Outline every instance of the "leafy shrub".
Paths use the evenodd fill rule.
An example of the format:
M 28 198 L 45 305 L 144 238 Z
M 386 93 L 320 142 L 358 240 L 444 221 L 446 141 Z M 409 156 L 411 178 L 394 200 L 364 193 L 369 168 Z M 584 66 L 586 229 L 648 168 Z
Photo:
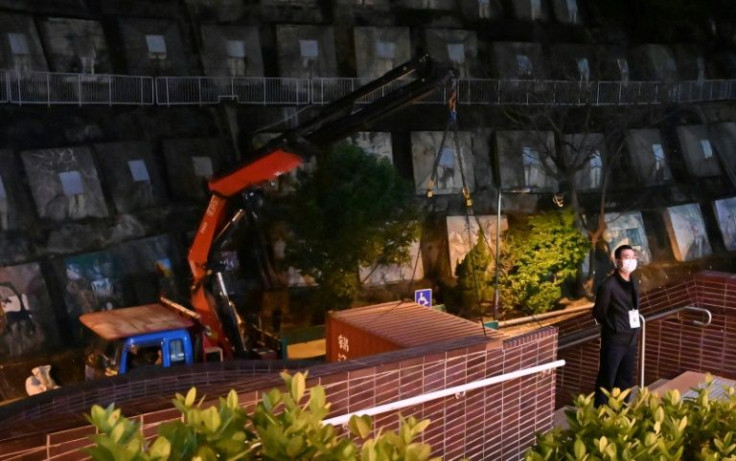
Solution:
M 502 270 L 504 274 L 501 281 L 500 298 L 505 306 L 515 306 L 526 314 L 542 313 L 553 308 L 562 296 L 562 284 L 576 277 L 580 266 L 588 252 L 589 246 L 588 240 L 575 226 L 575 216 L 571 208 L 556 212 L 548 212 L 529 217 L 525 222 L 510 228 L 506 245 L 503 251 Z
M 325 391 L 320 385 L 310 389 L 307 402 L 300 404 L 306 393 L 306 374 L 297 373 L 293 376 L 282 373 L 288 392 L 273 389 L 264 394 L 251 416 L 239 404 L 236 392 L 231 390 L 226 398 L 219 398 L 218 407 L 201 408 L 202 398 L 198 403 L 195 387 L 184 396 L 178 393 L 172 403 L 182 414 L 182 420 L 160 424 L 157 437 L 149 444 L 142 436 L 139 423 L 127 419 L 112 405 L 106 408 L 94 405 L 87 419 L 100 431 L 98 435 L 92 436 L 95 446 L 85 449 L 95 460 L 135 461 L 224 460 L 363 460 L 380 461 L 387 460 L 425 461 L 429 459 L 431 449 L 429 445 L 412 441 L 429 425 L 429 420 L 418 421 L 412 417 L 401 419 L 399 431 L 380 432 L 371 440 L 372 422 L 369 416 L 352 417 L 348 425 L 351 434 L 341 435 L 334 426 L 322 423 L 331 405 L 325 401 Z M 360 448 L 353 438 L 363 441 Z
M 389 160 L 365 152 L 362 148 L 345 143 L 339 143 L 318 158 L 316 167 L 310 171 L 300 171 L 294 192 L 283 200 L 277 214 L 279 221 L 284 221 L 291 233 L 287 234 L 286 257 L 282 264 L 294 267 L 317 282 L 316 292 L 317 304 L 332 309 L 340 309 L 349 307 L 359 287 L 358 268 L 376 263 L 383 264 L 401 264 L 410 260 L 409 247 L 419 234 L 418 214 L 412 185 L 401 177 Z
M 458 314 L 465 317 L 474 319 L 484 314 L 480 304 L 493 298 L 495 266 L 494 255 L 489 249 L 481 230 L 479 230 L 476 243 L 456 267 L 457 284 L 454 288 L 451 303 Z
M 593 394 L 577 396 L 572 409 L 566 412 L 569 429 L 555 429 L 537 437 L 537 443 L 525 455 L 526 461 L 585 460 L 635 460 L 639 461 L 692 460 L 705 461 L 736 460 L 736 394 L 733 388 L 728 388 L 724 399 L 711 400 L 709 394 L 713 379 L 709 374 L 706 379 L 706 386 L 697 390 L 697 396 L 692 399 L 683 399 L 678 391 L 668 391 L 663 397 L 649 392 L 646 388 L 642 389 L 633 403 L 624 402 L 630 391 L 615 389 L 609 394 L 608 404 L 597 408 L 593 406 Z

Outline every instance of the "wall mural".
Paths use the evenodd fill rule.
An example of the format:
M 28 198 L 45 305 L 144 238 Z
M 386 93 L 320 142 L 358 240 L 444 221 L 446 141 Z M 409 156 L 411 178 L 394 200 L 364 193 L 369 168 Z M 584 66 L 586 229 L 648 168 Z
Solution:
M 478 235 L 479 223 L 486 241 L 489 246 L 490 252 L 495 255 L 496 243 L 496 216 L 449 216 L 446 218 L 447 226 L 447 233 L 451 272 L 454 277 L 456 267 L 478 241 Z M 508 223 L 506 217 L 502 215 L 501 222 L 501 232 L 507 231 Z
M 62 271 L 61 280 L 65 305 L 68 316 L 75 326 L 72 332 L 75 338 L 80 339 L 84 336 L 84 329 L 77 320 L 81 314 L 112 309 L 130 304 L 126 298 L 121 271 L 111 251 L 101 251 L 77 255 L 63 259 L 57 269 Z
M 366 153 L 375 155 L 380 158 L 384 158 L 393 163 L 392 143 L 391 134 L 390 132 L 357 132 L 346 138 L 347 141 L 363 149 Z
M 160 295 L 176 300 L 184 295 L 179 288 L 177 277 L 178 268 L 182 265 L 181 261 L 175 260 L 173 255 L 184 254 L 184 250 L 175 248 L 175 244 L 169 236 L 163 235 L 126 242 L 112 249 L 117 264 L 120 270 L 123 286 L 127 294 L 126 298 L 136 305 L 152 303 L 157 301 Z
M 46 149 L 22 152 L 21 154 L 39 216 L 57 221 L 90 217 L 104 217 L 109 216 L 89 147 L 68 147 L 55 149 Z
M 725 246 L 728 251 L 736 251 L 736 197 L 732 197 L 725 199 L 717 200 L 713 202 L 715 213 L 723 239 Z
M 410 245 L 409 252 L 409 260 L 402 265 L 394 264 L 385 265 L 381 264 L 377 264 L 367 267 L 361 267 L 359 271 L 359 276 L 361 283 L 370 286 L 383 285 L 405 281 L 414 280 L 421 280 L 424 276 L 424 270 L 421 255 L 419 241 L 415 241 Z
M 77 339 L 84 337 L 84 330 L 77 321 L 79 316 L 86 313 L 156 302 L 158 298 L 162 294 L 175 300 L 182 296 L 177 279 L 177 269 L 183 264 L 174 258 L 174 254 L 183 254 L 182 250 L 175 248 L 175 244 L 169 236 L 157 236 L 126 242 L 108 250 L 77 255 L 65 258 L 58 263 L 57 271 L 62 271 L 59 278 L 62 282 L 67 314 L 76 326 L 73 333 Z
M 640 212 L 628 212 L 624 213 L 609 213 L 605 214 L 605 220 L 607 228 L 603 236 L 604 240 L 608 243 L 611 261 L 614 259 L 614 252 L 617 247 L 625 244 L 629 245 L 635 249 L 639 258 L 639 263 L 644 265 L 651 263 L 651 254 L 645 229 L 642 216 Z
M 38 263 L 32 263 L 0 268 L 0 304 L 2 308 L 0 312 L 0 358 L 15 357 L 38 352 L 55 347 L 59 344 L 59 335 L 57 319 L 52 306 L 50 297 Z
M 290 231 L 282 224 L 275 224 L 272 228 L 270 237 L 272 242 L 275 276 L 283 286 L 298 287 L 314 286 L 316 283 L 312 277 L 304 275 L 298 270 L 291 266 L 286 267 L 283 261 L 285 257 L 287 244 L 285 239 Z
M 665 210 L 664 215 L 668 233 L 675 258 L 679 261 L 688 261 L 704 257 L 711 254 L 712 250 L 706 233 L 704 221 L 698 204 L 693 203 L 673 207 L 669 207 Z
M 474 174 L 474 161 L 472 149 L 471 137 L 469 132 L 458 132 L 459 153 L 457 152 L 453 136 L 449 134 L 441 153 L 439 150 L 444 132 L 411 132 L 412 154 L 415 188 L 417 194 L 426 194 L 436 157 L 440 155 L 438 166 L 436 181 L 433 188 L 434 194 L 452 194 L 459 193 L 462 189 L 463 184 L 461 172 L 460 159 L 462 155 L 463 169 L 467 186 L 472 192 L 475 187 Z

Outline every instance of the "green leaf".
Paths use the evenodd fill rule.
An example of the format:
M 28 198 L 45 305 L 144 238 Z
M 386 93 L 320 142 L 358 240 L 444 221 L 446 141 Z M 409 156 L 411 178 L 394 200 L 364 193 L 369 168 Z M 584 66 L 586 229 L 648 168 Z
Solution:
M 585 445 L 585 444 L 580 438 L 576 439 L 574 445 L 574 449 L 575 459 L 578 460 L 583 460 L 585 457 L 587 451 Z
M 370 417 L 366 416 L 353 415 L 350 419 L 348 425 L 350 430 L 352 434 L 363 439 L 367 439 L 372 431 L 372 423 Z
M 303 398 L 306 388 L 306 380 L 304 375 L 300 373 L 296 373 L 293 377 L 291 383 L 291 395 L 295 402 L 299 402 Z
M 304 441 L 301 436 L 297 436 L 290 439 L 287 444 L 286 449 L 286 453 L 291 459 L 295 459 L 299 453 L 303 450 L 304 446 Z
M 237 408 L 238 408 L 239 404 L 238 394 L 234 390 L 230 390 L 227 397 L 227 408 L 233 410 Z
M 158 437 L 154 442 L 149 450 L 149 454 L 152 459 L 157 460 L 165 461 L 169 458 L 171 451 L 171 444 L 166 438 L 162 437 Z
M 186 407 L 190 407 L 194 404 L 196 397 L 196 388 L 192 387 L 188 392 L 185 399 L 184 403 Z

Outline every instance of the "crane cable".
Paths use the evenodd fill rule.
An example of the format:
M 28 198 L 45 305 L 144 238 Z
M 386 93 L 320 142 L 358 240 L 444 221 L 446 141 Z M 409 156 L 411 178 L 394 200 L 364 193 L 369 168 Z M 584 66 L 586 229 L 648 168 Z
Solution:
M 468 242 L 470 243 L 474 240 L 471 231 L 471 215 L 475 218 L 476 224 L 481 237 L 487 248 L 490 248 L 485 232 L 478 216 L 474 214 L 472 197 L 465 173 L 465 165 L 463 153 L 459 141 L 457 107 L 457 101 L 458 79 L 454 78 L 451 82 L 448 104 L 449 117 L 434 161 L 432 170 L 427 189 L 427 197 L 432 198 L 434 194 L 434 187 L 438 177 L 438 168 L 440 165 L 442 157 L 445 152 L 445 144 L 447 140 L 448 132 L 452 132 L 454 146 L 454 150 L 453 154 L 457 156 L 458 163 L 462 184 L 461 192 L 465 202 L 465 212 L 466 228 L 468 235 Z M 471 271 L 476 295 L 476 299 L 480 309 L 481 297 L 481 289 L 477 277 L 476 271 Z M 481 314 L 481 324 L 486 335 L 486 328 Z

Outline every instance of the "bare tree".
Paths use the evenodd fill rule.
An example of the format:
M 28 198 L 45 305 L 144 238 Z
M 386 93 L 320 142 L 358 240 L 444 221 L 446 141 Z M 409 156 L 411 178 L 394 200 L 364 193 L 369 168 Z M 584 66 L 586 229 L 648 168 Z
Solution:
M 618 106 L 614 109 L 598 107 L 587 103 L 580 106 L 564 106 L 542 105 L 516 106 L 505 109 L 505 114 L 514 129 L 522 129 L 532 134 L 528 142 L 538 147 L 539 160 L 547 175 L 555 180 L 557 187 L 555 191 L 555 201 L 560 207 L 567 203 L 577 215 L 576 224 L 580 230 L 589 236 L 591 247 L 591 262 L 607 228 L 605 216 L 607 199 L 613 176 L 626 150 L 628 129 L 657 126 L 668 115 L 662 106 L 650 106 L 643 109 L 632 106 Z M 599 197 L 595 222 L 591 222 L 587 217 L 592 210 L 582 208 L 579 194 L 585 191 L 597 192 Z M 584 275 L 583 287 L 588 295 L 592 294 L 595 273 L 593 263 L 588 273 Z M 547 142 L 549 132 L 553 133 L 555 141 L 551 144 Z

